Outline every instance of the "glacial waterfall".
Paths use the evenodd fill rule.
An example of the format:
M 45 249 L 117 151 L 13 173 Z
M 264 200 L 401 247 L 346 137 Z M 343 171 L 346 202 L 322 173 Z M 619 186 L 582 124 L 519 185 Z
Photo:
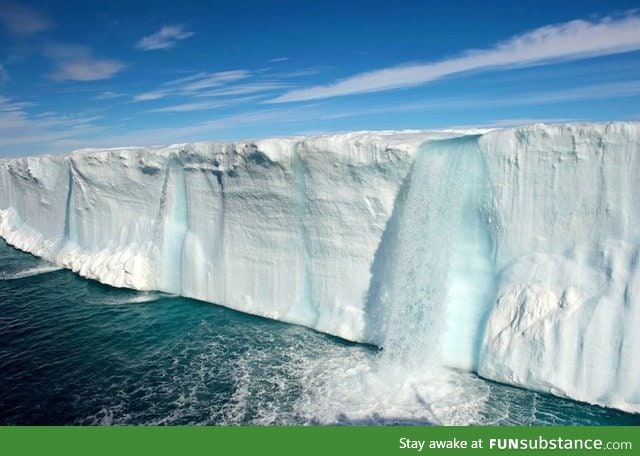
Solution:
M 475 135 L 425 143 L 419 150 L 409 175 L 399 194 L 383 240 L 377 253 L 373 275 L 381 281 L 373 284 L 369 304 L 373 313 L 384 316 L 371 331 L 381 335 L 380 343 L 384 349 L 386 362 L 415 370 L 426 369 L 443 363 L 472 370 L 477 364 L 477 346 L 482 334 L 483 322 L 490 306 L 493 279 L 492 242 L 487 228 L 489 219 L 486 203 L 488 185 L 485 165 Z

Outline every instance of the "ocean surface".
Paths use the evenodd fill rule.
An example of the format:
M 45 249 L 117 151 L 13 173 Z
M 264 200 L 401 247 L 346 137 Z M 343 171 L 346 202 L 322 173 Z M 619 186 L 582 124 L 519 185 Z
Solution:
M 0 240 L 0 424 L 46 425 L 93 424 L 191 424 L 214 425 L 324 424 L 540 424 L 640 425 L 640 417 L 490 382 L 471 374 L 423 365 L 418 373 L 381 362 L 381 351 L 375 347 L 349 343 L 306 328 L 250 316 L 212 304 L 156 293 L 144 293 L 108 287 L 85 279 L 15 249 Z

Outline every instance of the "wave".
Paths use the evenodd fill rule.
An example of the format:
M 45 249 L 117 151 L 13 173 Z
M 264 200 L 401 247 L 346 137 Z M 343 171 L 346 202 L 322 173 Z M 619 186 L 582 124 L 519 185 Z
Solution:
M 62 267 L 55 265 L 46 263 L 48 264 L 42 264 L 23 270 L 17 272 L 11 273 L 0 274 L 0 280 L 16 280 L 40 275 L 56 271 L 63 269 Z
M 159 292 L 137 292 L 133 294 L 129 294 L 125 296 L 120 296 L 106 299 L 101 302 L 108 305 L 118 305 L 137 304 L 153 302 L 161 299 L 168 298 L 176 297 L 179 295 L 170 294 Z

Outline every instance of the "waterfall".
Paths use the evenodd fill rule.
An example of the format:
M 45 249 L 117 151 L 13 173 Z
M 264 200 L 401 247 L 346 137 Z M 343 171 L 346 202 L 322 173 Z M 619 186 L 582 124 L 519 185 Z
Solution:
M 382 365 L 391 365 L 416 372 L 424 370 L 426 366 L 447 365 L 456 367 L 473 368 L 477 362 L 477 344 L 482 332 L 493 289 L 492 242 L 488 229 L 487 176 L 476 135 L 431 142 L 421 146 L 407 181 L 399 196 L 384 239 L 377 253 L 373 268 L 374 281 L 369 305 L 379 307 L 381 311 L 372 313 L 381 317 L 371 325 L 384 349 Z

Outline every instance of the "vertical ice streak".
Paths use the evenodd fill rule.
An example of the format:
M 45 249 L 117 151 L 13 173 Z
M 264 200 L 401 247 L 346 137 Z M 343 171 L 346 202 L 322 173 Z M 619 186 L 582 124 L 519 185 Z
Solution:
M 224 170 L 214 170 L 211 174 L 207 174 L 207 180 L 211 188 L 212 193 L 215 197 L 217 201 L 216 206 L 220 212 L 215 217 L 215 230 L 211 233 L 212 239 L 212 251 L 211 249 L 213 267 L 212 272 L 212 280 L 215 284 L 213 288 L 217 288 L 219 296 L 226 296 L 227 286 L 227 265 L 225 247 L 225 234 L 226 224 L 225 217 L 227 210 L 227 205 L 224 180 Z M 212 176 L 216 178 L 214 183 Z
M 168 164 L 161 197 L 159 222 L 161 226 L 160 236 L 161 254 L 159 277 L 159 284 L 163 290 L 172 293 L 180 293 L 182 289 L 182 261 L 184 241 L 188 229 L 187 218 L 187 208 L 186 187 L 184 171 L 178 162 L 170 161 Z

